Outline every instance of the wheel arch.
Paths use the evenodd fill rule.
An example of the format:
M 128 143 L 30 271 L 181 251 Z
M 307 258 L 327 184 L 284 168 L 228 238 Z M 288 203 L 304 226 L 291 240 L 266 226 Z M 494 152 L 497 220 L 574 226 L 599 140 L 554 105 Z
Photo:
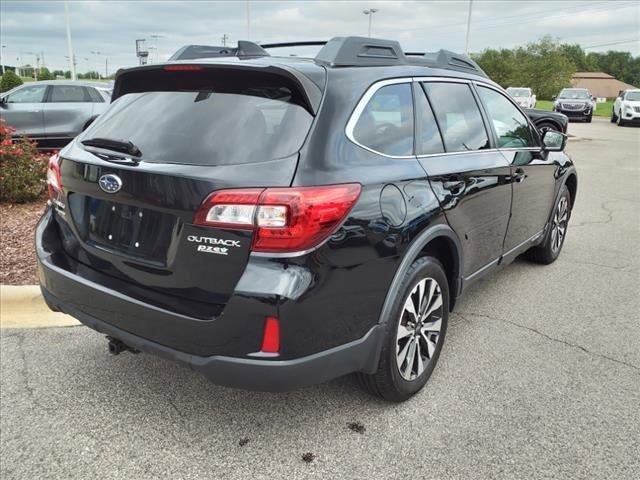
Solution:
M 564 132 L 563 126 L 557 121 L 555 119 L 549 118 L 543 118 L 536 122 L 535 121 L 536 128 L 540 129 L 545 124 L 552 124 L 556 127 L 559 132 Z
M 436 257 L 442 263 L 448 278 L 450 294 L 450 311 L 452 311 L 460 290 L 461 269 L 463 264 L 462 247 L 459 239 L 455 232 L 447 224 L 437 224 L 420 233 L 411 243 L 405 252 L 388 290 L 379 318 L 378 323 L 382 323 L 385 318 L 390 314 L 393 304 L 405 274 L 416 259 L 428 255 Z
M 577 194 L 577 190 L 578 186 L 577 176 L 574 171 L 567 175 L 565 182 L 565 186 L 566 185 L 570 193 L 571 206 L 572 210 L 573 208 Z

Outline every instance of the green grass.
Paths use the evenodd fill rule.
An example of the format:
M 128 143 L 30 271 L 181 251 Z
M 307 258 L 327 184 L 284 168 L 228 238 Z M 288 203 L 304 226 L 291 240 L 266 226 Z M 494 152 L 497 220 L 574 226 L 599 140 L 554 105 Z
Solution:
M 610 117 L 613 105 L 613 101 L 606 101 L 605 103 L 596 103 L 596 109 L 593 116 Z M 543 100 L 537 100 L 536 108 L 549 111 L 553 111 L 553 101 Z

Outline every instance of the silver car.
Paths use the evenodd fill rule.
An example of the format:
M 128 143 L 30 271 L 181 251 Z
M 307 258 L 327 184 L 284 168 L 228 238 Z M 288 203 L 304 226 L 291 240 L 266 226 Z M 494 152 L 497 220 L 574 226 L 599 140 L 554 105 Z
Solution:
M 106 83 L 56 80 L 24 84 L 6 92 L 0 94 L 0 117 L 10 126 L 16 129 L 16 135 L 25 135 L 37 141 L 39 148 L 57 148 L 63 146 L 85 129 L 106 109 L 110 101 L 112 85 Z

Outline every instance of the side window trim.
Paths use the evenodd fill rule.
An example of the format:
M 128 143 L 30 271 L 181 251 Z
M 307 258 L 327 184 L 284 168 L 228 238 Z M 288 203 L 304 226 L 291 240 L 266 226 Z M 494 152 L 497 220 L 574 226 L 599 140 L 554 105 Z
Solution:
M 480 103 L 484 115 L 486 115 L 488 120 L 489 120 L 488 113 L 484 104 L 476 88 L 482 87 L 490 89 L 501 95 L 519 111 L 527 121 L 530 129 L 533 131 L 534 138 L 538 145 L 539 146 L 533 147 L 509 148 L 496 148 L 501 151 L 540 151 L 542 148 L 542 143 L 540 135 L 531 118 L 523 111 L 521 107 L 508 96 L 503 94 L 500 90 L 489 84 L 483 82 L 473 81 L 473 87 L 474 93 L 477 97 L 477 101 Z M 492 122 L 488 121 L 494 138 L 494 144 L 498 147 L 498 138 Z
M 391 155 L 376 151 L 376 150 L 366 146 L 356 140 L 354 134 L 355 127 L 363 112 L 371 99 L 382 87 L 399 84 L 412 83 L 412 77 L 404 77 L 402 78 L 388 79 L 377 82 L 371 85 L 360 99 L 350 116 L 345 129 L 345 133 L 348 139 L 353 143 L 371 152 L 388 158 L 403 159 L 415 159 L 415 155 L 399 156 Z M 414 122 L 414 153 L 415 151 L 415 120 Z M 415 104 L 414 106 L 414 121 L 415 119 Z

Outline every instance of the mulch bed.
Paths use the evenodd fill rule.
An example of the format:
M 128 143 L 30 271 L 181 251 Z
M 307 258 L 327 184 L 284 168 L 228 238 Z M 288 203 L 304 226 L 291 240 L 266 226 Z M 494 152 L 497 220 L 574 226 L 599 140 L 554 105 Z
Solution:
M 4 203 L 0 204 L 0 284 L 19 285 L 25 285 L 36 284 L 36 262 L 34 242 L 34 232 L 35 226 L 43 212 L 47 201 L 43 199 L 34 202 L 22 204 L 12 204 Z

